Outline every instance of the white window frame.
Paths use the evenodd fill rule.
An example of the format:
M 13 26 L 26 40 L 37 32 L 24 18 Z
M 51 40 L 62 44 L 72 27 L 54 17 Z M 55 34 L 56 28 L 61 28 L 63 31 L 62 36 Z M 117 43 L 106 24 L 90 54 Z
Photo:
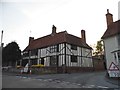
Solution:
M 118 51 L 117 54 L 118 61 L 120 64 L 120 51 Z

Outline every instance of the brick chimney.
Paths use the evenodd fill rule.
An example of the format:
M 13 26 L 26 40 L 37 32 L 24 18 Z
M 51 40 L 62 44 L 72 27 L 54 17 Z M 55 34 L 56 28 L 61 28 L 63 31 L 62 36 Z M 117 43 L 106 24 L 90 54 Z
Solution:
M 52 34 L 56 34 L 56 28 L 53 24 L 52 29 Z
M 106 20 L 107 24 L 107 28 L 112 22 L 113 24 L 113 16 L 110 12 L 109 14 L 109 9 L 107 9 Z
M 86 43 L 86 39 L 85 30 L 81 30 L 81 37 L 82 41 Z
M 29 37 L 29 44 L 33 43 L 31 42 L 34 41 L 34 37 Z

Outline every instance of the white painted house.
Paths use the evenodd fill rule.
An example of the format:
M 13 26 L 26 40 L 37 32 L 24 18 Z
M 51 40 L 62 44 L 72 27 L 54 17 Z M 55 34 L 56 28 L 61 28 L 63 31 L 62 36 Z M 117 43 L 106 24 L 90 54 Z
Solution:
M 109 14 L 109 10 L 107 10 L 106 18 L 107 24 L 107 29 L 103 35 L 102 38 L 104 42 L 104 46 L 106 59 L 107 69 L 108 72 L 110 77 L 120 77 L 119 73 L 120 75 L 120 20 L 113 22 L 113 16 L 110 12 Z M 113 70 L 111 69 L 113 66 Z M 111 74 L 112 72 L 112 76 Z
M 36 39 L 35 39 L 32 37 L 29 38 L 29 45 L 25 48 L 23 52 L 23 56 L 22 65 L 25 66 L 25 64 L 29 62 L 31 64 L 29 65 L 34 65 L 41 64 L 45 66 L 46 67 L 60 67 L 64 66 L 68 68 L 69 67 L 74 67 L 74 69 L 79 70 L 78 68 L 85 68 L 85 67 L 92 70 L 93 68 L 92 53 L 92 49 L 86 42 L 85 31 L 83 30 L 81 30 L 81 37 L 83 38 L 77 37 L 75 36 L 67 33 L 67 31 L 65 31 L 57 33 L 56 31 L 56 27 L 53 25 L 52 29 L 52 33 L 46 36 Z

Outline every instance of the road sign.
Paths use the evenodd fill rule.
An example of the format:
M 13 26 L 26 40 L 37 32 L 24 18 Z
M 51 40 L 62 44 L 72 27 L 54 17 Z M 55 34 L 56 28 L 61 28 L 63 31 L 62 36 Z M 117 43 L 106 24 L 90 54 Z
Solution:
M 110 64 L 110 66 L 108 70 L 109 76 L 112 77 L 120 77 L 120 71 L 118 67 L 117 68 L 117 64 L 116 66 L 113 62 Z
M 119 71 L 119 68 L 116 66 L 118 65 L 116 65 L 112 62 L 110 65 L 109 70 L 112 71 Z

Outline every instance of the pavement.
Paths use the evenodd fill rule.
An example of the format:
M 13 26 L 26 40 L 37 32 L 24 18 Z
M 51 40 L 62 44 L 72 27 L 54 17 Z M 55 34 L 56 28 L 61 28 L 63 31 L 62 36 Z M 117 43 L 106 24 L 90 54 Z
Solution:
M 105 75 L 105 80 L 110 83 L 120 86 L 120 79 L 116 79 L 110 78 L 106 76 Z

